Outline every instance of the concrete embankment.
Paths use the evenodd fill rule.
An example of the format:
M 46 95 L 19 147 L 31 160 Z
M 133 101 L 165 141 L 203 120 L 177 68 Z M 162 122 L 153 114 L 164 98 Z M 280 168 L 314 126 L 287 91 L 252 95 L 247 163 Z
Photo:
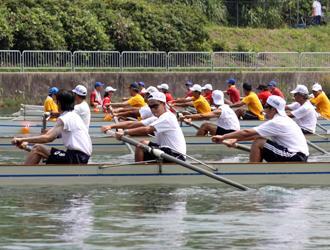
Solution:
M 320 83 L 324 86 L 330 85 L 330 72 L 162 72 L 142 73 L 124 72 L 116 73 L 100 72 L 84 73 L 80 72 L 74 73 L 61 72 L 43 73 L 0 73 L 0 103 L 7 99 L 14 99 L 31 104 L 41 104 L 45 97 L 50 86 L 55 86 L 62 88 L 72 89 L 77 84 L 84 84 L 90 91 L 97 80 L 118 89 L 115 96 L 118 101 L 120 97 L 128 95 L 127 88 L 129 84 L 135 81 L 142 81 L 146 83 L 146 86 L 155 85 L 165 82 L 169 84 L 171 92 L 176 96 L 182 96 L 185 90 L 184 84 L 187 80 L 191 80 L 192 82 L 202 84 L 211 83 L 215 88 L 223 90 L 226 88 L 225 80 L 231 77 L 237 79 L 239 88 L 244 81 L 250 83 L 255 87 L 262 83 L 266 83 L 272 80 L 276 80 L 287 95 L 292 88 L 297 84 L 306 84 L 309 88 L 316 81 Z M 329 94 L 330 87 L 325 89 Z

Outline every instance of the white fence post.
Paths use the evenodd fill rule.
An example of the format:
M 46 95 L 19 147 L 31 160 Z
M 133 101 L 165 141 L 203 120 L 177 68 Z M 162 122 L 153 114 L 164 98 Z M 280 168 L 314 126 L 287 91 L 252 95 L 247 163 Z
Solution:
M 0 50 L 0 69 L 12 70 L 16 70 L 20 71 L 21 69 L 22 64 L 21 63 L 21 52 L 17 50 Z
M 212 53 L 210 52 L 169 52 L 168 55 L 168 68 L 169 70 L 173 69 L 175 70 L 179 69 L 183 70 L 187 70 L 191 69 L 196 70 L 202 69 L 203 70 L 212 70 Z
M 166 52 L 162 51 L 155 51 L 157 52 L 149 51 L 123 51 L 122 54 L 122 71 L 127 70 L 137 70 L 141 69 L 154 70 L 162 70 L 166 71 L 167 67 L 167 62 L 166 58 L 167 58 Z
M 73 66 L 75 71 L 78 70 L 119 70 L 120 68 L 120 52 L 116 51 L 75 51 L 73 54 Z
M 238 69 L 247 68 L 251 69 L 252 68 L 254 69 L 256 65 L 256 53 L 254 52 L 214 52 L 213 55 L 213 69 Z

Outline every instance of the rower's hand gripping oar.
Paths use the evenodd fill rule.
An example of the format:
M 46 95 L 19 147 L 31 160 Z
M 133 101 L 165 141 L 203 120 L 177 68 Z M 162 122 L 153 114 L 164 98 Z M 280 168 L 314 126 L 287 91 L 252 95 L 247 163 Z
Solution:
M 202 168 L 200 168 L 184 161 L 178 159 L 174 157 L 163 152 L 162 150 L 158 149 L 151 148 L 150 146 L 143 144 L 133 139 L 123 135 L 117 136 L 115 132 L 111 131 L 107 131 L 106 133 L 111 136 L 115 136 L 118 139 L 128 143 L 135 146 L 140 147 L 145 151 L 151 153 L 157 157 L 175 163 L 204 175 L 205 175 L 216 180 L 237 188 L 244 191 L 248 190 L 249 188 L 236 182 L 232 181 L 228 179 L 215 174 Z
M 113 109 L 110 105 L 109 108 L 110 113 L 113 117 L 115 124 L 118 124 L 119 122 L 118 117 L 113 114 Z M 130 144 L 126 143 L 125 144 L 131 154 L 134 155 L 135 153 Z
M 11 142 L 12 142 L 12 144 L 19 148 L 28 152 L 31 152 L 32 150 L 33 146 L 29 145 L 27 142 L 21 142 L 16 139 L 18 138 L 13 138 Z

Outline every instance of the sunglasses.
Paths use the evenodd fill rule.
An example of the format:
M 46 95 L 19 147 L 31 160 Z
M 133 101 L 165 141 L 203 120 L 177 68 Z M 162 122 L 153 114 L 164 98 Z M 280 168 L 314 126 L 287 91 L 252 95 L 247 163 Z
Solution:
M 155 104 L 151 105 L 148 105 L 150 109 L 157 109 L 159 106 L 159 104 Z

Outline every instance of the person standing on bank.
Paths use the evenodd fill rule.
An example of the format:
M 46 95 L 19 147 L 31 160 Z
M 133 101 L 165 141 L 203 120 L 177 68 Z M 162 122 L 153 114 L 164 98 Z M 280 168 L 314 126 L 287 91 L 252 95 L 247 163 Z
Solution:
M 318 0 L 314 0 L 312 6 L 312 10 L 313 24 L 315 25 L 319 25 L 321 24 L 322 8 L 321 4 Z
M 310 134 L 315 133 L 317 121 L 317 114 L 314 107 L 313 106 L 308 99 L 309 99 L 309 95 L 307 87 L 303 85 L 297 85 L 297 87 L 290 93 L 294 95 L 295 102 L 286 106 L 286 110 L 290 110 L 288 112 L 288 116 L 294 119 L 295 121 L 299 126 L 304 134 Z
M 89 106 L 86 101 L 87 92 L 87 88 L 85 86 L 81 85 L 77 85 L 72 91 L 75 95 L 75 103 L 74 110 L 81 118 L 86 126 L 88 130 L 89 128 L 91 118 L 91 114 Z
M 266 114 L 267 121 L 258 126 L 251 129 L 246 129 L 223 135 L 217 135 L 212 137 L 212 141 L 216 143 L 223 143 L 230 147 L 235 147 L 235 143 L 238 141 L 252 140 L 254 141 L 251 147 L 250 156 L 250 162 L 261 162 L 264 160 L 268 162 L 306 162 L 308 158 L 309 154 L 308 146 L 304 135 L 298 125 L 290 118 L 285 114 L 285 106 L 286 102 L 283 98 L 273 95 L 267 99 L 267 101 L 264 110 Z
M 18 147 L 24 149 L 28 143 L 41 143 L 34 145 L 32 150 L 28 155 L 25 162 L 26 165 L 31 165 L 38 164 L 42 159 L 46 159 L 46 164 L 87 164 L 92 152 L 92 143 L 88 131 L 81 118 L 74 110 L 75 97 L 72 91 L 60 90 L 57 95 L 57 102 L 60 114 L 54 127 L 47 131 L 48 132 L 39 136 L 19 138 L 15 136 L 12 140 L 12 144 L 14 144 Z M 60 134 L 66 151 L 60 150 L 55 148 L 51 148 L 42 144 L 54 141 Z
M 185 160 L 186 148 L 186 142 L 182 131 L 177 120 L 176 116 L 166 109 L 166 98 L 164 93 L 158 92 L 154 92 L 149 95 L 148 104 L 154 116 L 146 119 L 139 122 L 135 123 L 135 128 L 130 129 L 126 129 L 122 132 L 116 132 L 117 139 L 119 139 L 124 135 L 142 135 L 155 134 L 156 138 L 156 143 L 145 140 L 140 142 L 153 147 L 158 148 L 168 154 L 177 158 L 181 160 Z M 154 155 L 143 151 L 143 149 L 139 147 L 136 147 L 135 156 L 135 162 L 146 161 L 156 159 Z

